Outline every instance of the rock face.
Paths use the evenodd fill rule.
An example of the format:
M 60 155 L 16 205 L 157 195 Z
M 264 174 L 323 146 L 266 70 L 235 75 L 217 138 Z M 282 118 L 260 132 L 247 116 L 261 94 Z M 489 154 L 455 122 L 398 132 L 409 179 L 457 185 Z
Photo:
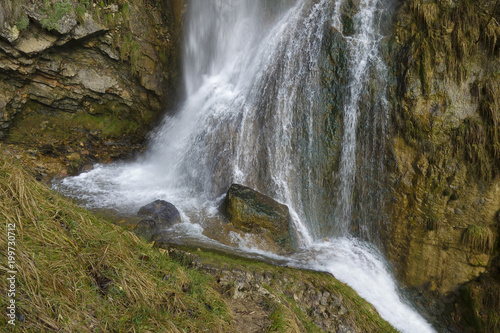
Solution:
M 137 0 L 119 1 L 114 5 L 108 6 L 103 2 L 85 6 L 78 2 L 70 1 L 62 3 L 53 1 L 35 2 L 21 0 L 16 2 L 17 9 L 8 7 L 2 8 L 0 24 L 0 139 L 37 149 L 43 154 L 49 146 L 50 154 L 59 156 L 66 164 L 78 167 L 84 163 L 67 160 L 63 157 L 75 151 L 81 156 L 81 160 L 102 161 L 124 156 L 127 152 L 137 148 L 136 144 L 141 143 L 152 125 L 175 100 L 176 93 L 173 88 L 178 80 L 181 21 L 183 0 L 163 0 L 153 5 L 150 1 Z
M 243 185 L 233 184 L 229 189 L 226 197 L 221 207 L 221 211 L 232 225 L 237 229 L 247 233 L 254 233 L 266 238 L 270 241 L 275 243 L 288 252 L 293 249 L 292 240 L 290 232 L 290 222 L 291 220 L 287 206 L 279 203 L 271 198 Z
M 387 201 L 388 222 L 384 226 L 382 243 L 389 258 L 393 262 L 401 279 L 406 285 L 417 289 L 429 296 L 460 298 L 460 287 L 493 269 L 492 260 L 499 252 L 493 245 L 498 240 L 499 222 L 495 215 L 500 208 L 500 139 L 499 135 L 500 97 L 499 24 L 488 19 L 493 15 L 495 1 L 482 1 L 478 11 L 469 11 L 465 1 L 447 2 L 411 0 L 403 3 L 397 12 L 394 36 L 392 42 L 395 84 L 393 88 L 396 107 L 393 115 L 395 135 L 390 146 L 388 167 L 390 171 L 388 188 L 392 189 Z M 500 329 L 498 325 L 489 327 L 487 331 L 496 331 Z M 469 303 L 482 302 L 471 298 Z M 481 295 L 477 290 L 469 295 Z M 469 312 L 483 311 L 476 308 Z M 457 325 L 463 318 L 452 323 Z M 474 288 L 485 285 L 477 283 Z

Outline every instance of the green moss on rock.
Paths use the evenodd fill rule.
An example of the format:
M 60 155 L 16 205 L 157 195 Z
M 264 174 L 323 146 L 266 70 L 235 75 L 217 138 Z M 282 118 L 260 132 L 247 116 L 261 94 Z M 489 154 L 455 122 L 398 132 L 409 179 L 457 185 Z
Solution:
M 293 248 L 290 230 L 291 217 L 287 206 L 279 203 L 273 199 L 250 188 L 239 184 L 232 184 L 228 191 L 225 200 L 221 206 L 221 210 L 231 224 L 238 229 L 251 233 L 256 233 L 265 235 L 269 237 L 281 247 L 287 251 L 291 251 Z

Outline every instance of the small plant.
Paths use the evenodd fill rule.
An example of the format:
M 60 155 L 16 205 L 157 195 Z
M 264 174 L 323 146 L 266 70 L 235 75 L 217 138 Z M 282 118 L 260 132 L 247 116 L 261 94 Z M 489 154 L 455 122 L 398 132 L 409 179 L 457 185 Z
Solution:
M 24 30 L 28 27 L 30 22 L 28 17 L 23 15 L 19 19 L 16 23 L 16 27 L 17 27 L 19 31 L 23 31 Z
M 140 60 L 142 55 L 140 49 L 140 45 L 139 43 L 134 41 L 131 46 L 130 53 L 130 60 L 132 67 L 133 71 L 136 71 L 137 69 L 138 63 Z
M 121 11 L 123 18 L 124 21 L 128 21 L 130 16 L 130 7 L 128 3 L 126 1 L 121 8 Z
M 492 251 L 494 241 L 492 232 L 489 228 L 477 225 L 470 225 L 465 231 L 462 236 L 462 242 L 467 245 L 471 248 L 485 253 Z
M 74 10 L 72 5 L 67 2 L 59 2 L 51 5 L 49 2 L 45 2 L 45 7 L 42 12 L 47 16 L 41 21 L 43 28 L 50 30 L 59 29 L 59 22 L 65 15 Z
M 79 24 L 84 24 L 85 22 L 86 5 L 80 4 L 76 7 L 75 11 L 76 15 L 76 19 Z

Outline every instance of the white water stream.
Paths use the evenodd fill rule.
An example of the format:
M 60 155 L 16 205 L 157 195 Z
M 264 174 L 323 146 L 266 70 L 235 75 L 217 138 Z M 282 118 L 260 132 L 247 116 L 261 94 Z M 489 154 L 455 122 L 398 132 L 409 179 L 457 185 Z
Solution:
M 166 118 L 163 123 L 154 133 L 147 153 L 133 162 L 98 165 L 90 172 L 64 179 L 58 188 L 65 193 L 81 199 L 91 208 L 113 208 L 124 214 L 134 214 L 143 205 L 157 199 L 168 200 L 181 211 L 184 223 L 175 227 L 177 233 L 208 243 L 216 243 L 202 234 L 205 225 L 200 216 L 215 215 L 218 202 L 231 183 L 241 183 L 261 191 L 288 205 L 292 214 L 294 228 L 299 240 L 299 250 L 291 257 L 279 257 L 253 249 L 251 244 L 241 238 L 240 249 L 283 260 L 294 266 L 326 271 L 348 284 L 375 307 L 384 318 L 402 332 L 433 332 L 432 328 L 402 297 L 383 257 L 374 247 L 349 237 L 356 177 L 356 145 L 360 98 L 369 79 L 370 66 L 380 61 L 377 48 L 381 37 L 376 23 L 385 0 L 360 0 L 354 22 L 356 33 L 345 38 L 349 56 L 348 85 L 346 96 L 337 96 L 344 100 L 342 143 L 338 176 L 339 183 L 336 218 L 317 214 L 323 202 L 318 199 L 326 190 L 321 187 L 323 170 L 319 165 L 324 117 L 328 112 L 323 106 L 321 96 L 322 82 L 320 62 L 325 55 L 325 34 L 333 29 L 342 30 L 340 14 L 342 3 L 329 0 L 191 0 L 185 26 L 184 69 L 187 99 L 175 116 Z M 335 225 L 328 234 L 321 234 L 321 225 Z

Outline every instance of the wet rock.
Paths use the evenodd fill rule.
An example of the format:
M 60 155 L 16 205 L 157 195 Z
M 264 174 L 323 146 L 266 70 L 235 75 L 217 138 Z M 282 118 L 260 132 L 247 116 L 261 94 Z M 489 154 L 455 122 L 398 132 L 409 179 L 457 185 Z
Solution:
M 221 206 L 221 211 L 232 225 L 236 228 L 245 232 L 267 236 L 274 242 L 287 251 L 291 251 L 293 248 L 290 230 L 290 214 L 287 206 L 279 203 L 270 197 L 260 193 L 248 187 L 234 183 L 229 189 L 225 199 Z
M 155 220 L 153 219 L 146 219 L 142 220 L 134 227 L 133 232 L 139 236 L 144 238 L 149 241 L 151 241 L 157 234 L 157 224 Z
M 146 216 L 155 221 L 156 223 L 156 228 L 159 232 L 162 228 L 170 227 L 170 226 L 176 223 L 180 223 L 181 221 L 180 213 L 174 205 L 166 201 L 162 200 L 156 200 L 140 208 L 138 212 L 138 216 Z

